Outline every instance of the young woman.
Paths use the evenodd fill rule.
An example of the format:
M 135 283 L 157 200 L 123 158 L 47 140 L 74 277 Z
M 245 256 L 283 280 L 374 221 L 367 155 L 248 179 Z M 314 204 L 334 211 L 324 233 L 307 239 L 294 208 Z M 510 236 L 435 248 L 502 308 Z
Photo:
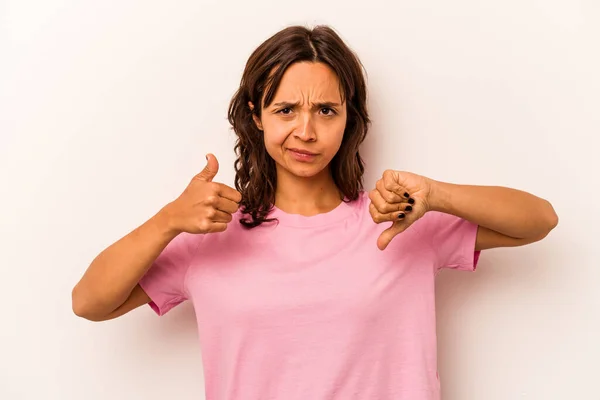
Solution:
M 526 245 L 544 238 L 557 224 L 557 217 L 550 202 L 511 188 L 449 184 L 404 171 L 386 170 L 371 192 L 362 191 L 363 164 L 358 151 L 370 125 L 366 105 L 366 88 L 359 60 L 332 29 L 322 26 L 311 30 L 292 26 L 274 35 L 255 50 L 248 61 L 239 88 L 230 105 L 229 119 L 237 136 L 235 189 L 213 181 L 219 167 L 216 157 L 208 154 L 206 168 L 193 178 L 184 192 L 145 223 L 97 255 L 73 291 L 73 309 L 77 315 L 95 321 L 112 319 L 148 303 L 160 316 L 187 299 L 194 304 L 202 350 L 207 399 L 312 399 L 439 400 L 436 349 L 434 279 L 440 268 L 474 270 L 481 249 Z

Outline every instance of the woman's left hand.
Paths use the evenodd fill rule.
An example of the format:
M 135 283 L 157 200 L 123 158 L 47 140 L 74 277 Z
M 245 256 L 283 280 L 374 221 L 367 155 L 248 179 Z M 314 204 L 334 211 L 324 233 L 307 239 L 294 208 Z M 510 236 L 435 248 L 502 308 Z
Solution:
M 403 171 L 386 170 L 376 184 L 376 188 L 369 192 L 370 203 L 369 210 L 374 222 L 379 223 L 391 221 L 393 225 L 381 234 L 377 243 L 379 249 L 384 250 L 394 237 L 404 231 L 427 212 L 430 208 L 430 198 L 434 181 L 426 177 Z

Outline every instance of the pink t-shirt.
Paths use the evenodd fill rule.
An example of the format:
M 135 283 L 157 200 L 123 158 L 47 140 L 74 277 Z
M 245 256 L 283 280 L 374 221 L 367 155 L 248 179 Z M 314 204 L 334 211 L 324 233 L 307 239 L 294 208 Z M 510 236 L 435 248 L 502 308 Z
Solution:
M 236 214 L 225 232 L 205 235 L 180 234 L 161 254 L 140 283 L 152 300 L 150 305 L 160 316 L 188 298 L 195 308 L 202 352 L 207 400 L 327 400 L 332 399 L 437 400 L 441 397 L 437 369 L 436 328 L 434 277 L 441 268 L 475 270 L 479 253 L 474 250 L 477 225 L 449 214 L 430 212 L 393 240 L 384 252 L 376 248 L 377 237 L 391 224 L 374 224 L 368 211 L 369 199 L 365 191 L 357 201 L 341 204 L 330 212 L 309 217 L 285 213 L 275 208 L 273 215 L 280 223 L 267 223 L 248 231 L 239 224 L 240 212 Z

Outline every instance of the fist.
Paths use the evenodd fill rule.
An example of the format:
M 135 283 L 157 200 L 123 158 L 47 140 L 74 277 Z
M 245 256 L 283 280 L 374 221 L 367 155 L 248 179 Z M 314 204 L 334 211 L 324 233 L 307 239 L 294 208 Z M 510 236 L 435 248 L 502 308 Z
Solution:
M 177 232 L 185 232 L 197 234 L 219 232 L 225 231 L 228 223 L 232 221 L 232 215 L 239 209 L 239 204 L 242 199 L 240 192 L 226 185 L 212 181 L 218 172 L 219 164 L 214 155 L 210 154 L 207 157 L 207 165 L 202 171 L 192 178 L 191 182 L 177 199 L 165 206 L 163 210 L 169 221 L 169 225 Z
M 392 222 L 391 226 L 380 235 L 377 242 L 378 249 L 384 250 L 395 236 L 406 230 L 409 226 L 422 217 L 429 209 L 429 198 L 432 184 L 429 178 L 407 172 L 386 170 L 381 178 L 376 182 L 376 188 L 369 192 L 370 203 L 369 210 L 373 221 L 377 223 Z

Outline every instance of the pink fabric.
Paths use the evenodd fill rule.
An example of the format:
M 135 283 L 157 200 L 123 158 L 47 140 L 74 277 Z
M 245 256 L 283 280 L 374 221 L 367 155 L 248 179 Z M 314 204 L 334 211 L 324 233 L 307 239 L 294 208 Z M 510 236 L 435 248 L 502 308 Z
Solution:
M 191 300 L 195 308 L 202 351 L 207 400 L 308 400 L 342 399 L 413 400 L 438 400 L 440 396 L 437 362 L 434 285 L 435 274 L 442 268 L 474 271 L 479 253 L 474 251 L 477 225 L 449 214 L 430 212 L 393 240 L 384 252 L 376 247 L 377 236 L 390 224 L 375 224 L 368 213 L 368 194 L 363 192 L 357 201 L 342 204 L 331 212 L 310 217 L 287 214 L 276 208 L 273 215 L 281 221 L 246 230 L 238 223 L 239 213 L 224 233 L 203 235 L 180 234 L 162 253 L 140 283 L 152 300 L 151 306 L 160 316 L 185 299 Z

